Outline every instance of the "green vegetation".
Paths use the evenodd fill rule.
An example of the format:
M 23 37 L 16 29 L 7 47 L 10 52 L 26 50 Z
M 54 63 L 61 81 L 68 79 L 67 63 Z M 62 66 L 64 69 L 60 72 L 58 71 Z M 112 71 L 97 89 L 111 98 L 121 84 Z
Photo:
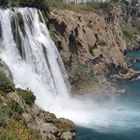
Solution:
M 0 5 L 11 7 L 12 6 L 33 7 L 35 7 L 45 11 L 47 10 L 48 12 L 50 6 L 51 7 L 55 7 L 59 8 L 68 9 L 76 11 L 83 10 L 89 11 L 90 10 L 101 10 L 101 9 L 105 12 L 107 12 L 111 10 L 113 9 L 111 8 L 113 8 L 115 4 L 123 4 L 128 6 L 129 4 L 127 0 L 112 0 L 104 2 L 101 1 L 91 0 L 91 2 L 87 2 L 86 4 L 81 4 L 77 5 L 71 2 L 72 3 L 66 4 L 62 1 L 64 0 L 1 0 L 0 3 Z M 133 0 L 130 4 L 130 6 L 136 6 L 138 0 Z
M 55 31 L 50 31 L 50 35 L 52 39 L 56 44 L 57 40 L 57 39 Z
M 44 0 L 2 0 L 0 1 L 1 5 L 12 6 L 37 6 L 37 3 L 39 7 L 40 6 L 44 3 Z
M 140 35 L 140 28 L 139 30 L 140 26 L 140 25 L 139 25 L 135 23 L 135 26 L 131 27 L 126 24 L 124 24 L 122 25 L 122 29 L 124 36 L 126 39 L 126 40 L 131 41 L 137 36 Z
M 25 124 L 24 125 L 23 121 L 17 121 L 12 119 L 8 121 L 5 127 L 5 129 L 7 132 L 9 134 L 16 137 L 17 139 L 18 140 L 38 140 L 39 139 L 37 135 L 33 133 L 32 132 L 31 130 L 27 128 Z
M 24 102 L 30 106 L 32 106 L 34 103 L 36 99 L 36 98 L 31 90 L 27 89 L 28 90 L 17 89 L 17 91 L 22 99 L 24 100 Z
M 132 27 L 136 28 L 139 32 L 140 30 L 140 20 L 133 20 L 132 23 Z
M 12 7 L 16 7 L 14 6 L 19 7 L 17 6 L 26 7 L 35 7 L 45 11 L 47 11 L 50 9 L 47 7 L 51 7 L 51 6 L 55 7 L 60 6 L 60 3 L 61 5 L 63 0 L 1 0 L 0 3 L 0 5 L 5 6 Z
M 59 7 L 63 4 L 63 0 L 44 0 L 44 4 L 49 6 L 50 7 Z
M 92 77 L 92 71 L 90 71 L 87 65 L 82 63 L 79 61 L 76 63 L 75 62 L 74 74 L 73 72 L 74 77 L 73 75 L 74 79 L 73 77 L 72 80 L 70 76 L 70 83 L 73 85 L 78 85 L 86 81 L 86 82 L 89 81 L 93 80 Z
M 46 1 L 48 4 L 48 6 L 56 7 L 57 8 L 66 9 L 74 11 L 95 11 L 103 9 L 101 10 L 105 11 L 109 11 L 113 8 L 113 4 L 112 3 L 108 3 L 96 2 L 95 1 L 89 2 L 85 4 L 78 4 L 70 3 L 68 4 L 62 3 L 62 0 L 56 1 L 58 0 L 51 0 L 53 1 L 49 0 L 46 0 Z M 50 3 L 47 1 L 51 1 Z
M 6 102 L 5 100 L 6 105 L 0 104 L 0 121 L 1 125 L 4 125 L 6 122 L 8 118 L 12 118 L 18 120 L 20 119 L 20 116 L 23 111 L 22 109 L 16 101 L 15 103 L 15 101 L 8 98 Z
M 44 117 L 46 122 L 53 122 L 54 123 L 57 119 L 55 115 L 55 114 L 48 112 L 44 112 Z
M 26 123 L 23 117 L 22 118 L 22 114 L 24 111 L 23 109 L 18 102 L 13 99 L 13 97 L 14 93 L 9 93 L 15 91 L 15 88 L 13 83 L 7 78 L 3 72 L 0 72 L 0 140 L 39 140 L 39 136 L 32 131 L 32 130 L 28 128 Z M 20 94 L 25 103 L 32 105 L 33 104 L 35 100 L 35 96 L 33 94 L 30 90 L 17 90 L 22 94 Z
M 25 7 L 23 6 L 32 7 L 36 7 L 43 10 L 48 11 L 49 7 L 55 7 L 60 8 L 73 10 L 75 11 L 84 10 L 88 11 L 93 10 L 98 10 L 102 9 L 104 11 L 108 11 L 112 10 L 112 9 L 114 5 L 115 4 L 119 2 L 119 0 L 112 0 L 108 2 L 101 2 L 93 0 L 90 2 L 85 3 L 87 4 L 81 4 L 77 5 L 73 3 L 66 4 L 62 2 L 64 1 L 62 0 L 1 0 L 0 3 L 1 5 L 6 6 L 10 6 L 8 7 L 15 6 L 21 6 Z
M 3 93 L 7 93 L 11 92 L 15 90 L 14 85 L 6 76 L 3 72 L 0 72 L 0 92 Z
M 5 129 L 1 128 L 0 129 L 0 140 L 18 140 L 16 137 L 8 133 Z
M 15 119 L 20 119 L 20 117 L 19 117 L 23 111 L 23 110 L 16 101 L 9 99 L 7 103 L 6 101 L 7 105 L 7 108 L 9 117 L 11 117 Z
M 58 127 L 61 132 L 62 132 L 66 131 L 71 132 L 75 130 L 75 126 L 73 122 L 69 120 L 61 118 L 59 119 L 58 119 L 56 123 L 55 123 L 57 127 Z

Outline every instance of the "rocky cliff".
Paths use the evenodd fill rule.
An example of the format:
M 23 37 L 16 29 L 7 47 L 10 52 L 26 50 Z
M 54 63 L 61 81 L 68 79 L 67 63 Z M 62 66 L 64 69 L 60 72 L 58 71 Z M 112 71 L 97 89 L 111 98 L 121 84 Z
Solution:
M 54 114 L 47 112 L 44 111 L 35 104 L 35 97 L 31 91 L 29 89 L 25 90 L 19 89 L 15 89 L 14 84 L 7 78 L 3 72 L 0 72 L 0 139 L 3 140 L 55 140 L 72 140 L 75 136 L 75 126 L 73 122 L 69 120 L 62 118 L 57 118 Z
M 132 74 L 133 76 L 133 71 L 128 69 L 129 67 L 124 55 L 125 50 L 127 50 L 127 44 L 123 34 L 120 21 L 113 11 L 108 14 L 100 16 L 92 11 L 83 11 L 79 12 L 68 10 L 62 10 L 53 8 L 51 12 L 48 26 L 50 30 L 51 35 L 57 46 L 60 52 L 64 62 L 69 75 L 71 84 L 75 87 L 81 89 L 83 84 L 85 85 L 85 82 L 88 86 L 90 84 L 98 89 L 102 88 L 107 90 L 107 92 L 112 91 L 110 84 L 107 82 L 114 77 L 124 77 L 121 75 L 128 77 Z M 113 92 L 117 92 L 113 88 Z

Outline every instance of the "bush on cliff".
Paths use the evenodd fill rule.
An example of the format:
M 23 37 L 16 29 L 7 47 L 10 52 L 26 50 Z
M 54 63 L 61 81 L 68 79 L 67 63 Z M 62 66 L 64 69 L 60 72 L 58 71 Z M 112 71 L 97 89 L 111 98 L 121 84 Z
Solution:
M 7 101 L 5 101 L 5 104 L 0 104 L 0 127 L 4 125 L 8 119 L 8 118 L 12 118 L 18 120 L 20 119 L 21 114 L 23 111 L 21 107 L 20 107 L 18 103 L 11 99 L 7 98 Z
M 0 3 L 1 6 L 16 7 L 20 6 L 21 7 L 35 7 L 45 11 L 47 10 L 48 12 L 48 4 L 45 2 L 48 0 L 1 0 Z
M 20 116 L 23 111 L 23 110 L 17 102 L 11 99 L 9 99 L 7 103 L 6 101 L 7 105 L 7 108 L 9 117 L 11 117 L 15 119 L 20 119 Z
M 36 99 L 36 98 L 31 90 L 27 89 L 28 90 L 17 89 L 17 91 L 22 99 L 26 102 L 25 103 L 29 105 L 30 106 L 32 106 L 34 103 Z
M 131 41 L 135 38 L 136 38 L 136 36 L 140 35 L 140 31 L 139 30 L 140 26 L 135 23 L 132 27 L 131 27 L 126 24 L 124 24 L 122 25 L 122 29 L 124 36 L 126 40 Z
M 11 92 L 15 90 L 14 85 L 6 76 L 3 72 L 0 72 L 0 92 L 3 93 L 7 93 Z

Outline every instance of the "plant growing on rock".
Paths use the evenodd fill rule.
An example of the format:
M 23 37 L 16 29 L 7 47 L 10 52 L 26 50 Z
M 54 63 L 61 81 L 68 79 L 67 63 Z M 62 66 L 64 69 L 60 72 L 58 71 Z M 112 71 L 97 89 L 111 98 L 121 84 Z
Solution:
M 18 140 L 16 137 L 8 133 L 5 129 L 1 128 L 0 129 L 0 140 Z
M 16 136 L 17 139 L 20 140 L 18 139 L 23 140 L 39 140 L 38 136 L 36 134 L 32 133 L 32 131 L 25 126 L 22 122 L 13 120 L 11 120 L 13 119 L 9 120 L 5 127 L 6 131 L 7 129 L 8 134 Z
M 20 119 L 20 116 L 23 111 L 22 109 L 17 102 L 11 99 L 9 99 L 7 103 L 7 107 L 8 113 L 9 116 L 15 119 Z
M 0 91 L 3 93 L 7 93 L 11 92 L 15 90 L 14 84 L 9 80 L 3 72 L 0 72 Z
M 32 106 L 34 103 L 36 99 L 36 98 L 31 90 L 27 89 L 28 90 L 17 89 L 17 91 L 22 99 L 24 100 L 24 102 L 30 106 Z

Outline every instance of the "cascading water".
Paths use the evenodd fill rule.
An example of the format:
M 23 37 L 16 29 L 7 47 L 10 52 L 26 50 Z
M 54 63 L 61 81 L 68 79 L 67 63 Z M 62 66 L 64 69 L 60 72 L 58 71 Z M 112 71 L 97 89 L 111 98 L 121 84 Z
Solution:
M 9 9 L 5 10 L 0 10 L 1 25 L 2 31 L 2 46 L 1 57 L 8 65 L 12 72 L 14 77 L 14 81 L 17 86 L 21 86 L 23 88 L 29 88 L 33 89 L 38 86 L 44 86 L 39 88 L 38 89 L 43 91 L 41 95 L 45 97 L 43 98 L 36 95 L 38 99 L 37 102 L 39 104 L 44 108 L 41 104 L 42 104 L 42 99 L 47 101 L 49 98 L 53 98 L 56 94 L 66 96 L 68 95 L 68 91 L 66 85 L 64 81 L 67 76 L 61 59 L 53 42 L 50 38 L 49 33 L 45 25 L 41 12 L 35 9 L 28 9 L 30 8 L 20 9 L 15 8 L 12 10 Z M 21 28 L 19 22 L 23 22 Z M 19 41 L 20 46 L 16 46 Z M 35 89 L 34 92 L 37 93 L 36 91 L 37 89 Z M 63 77 L 61 73 L 64 73 Z M 15 37 L 18 36 L 18 39 Z
M 139 110 L 133 110 L 133 108 L 121 104 L 115 101 L 114 97 L 106 103 L 107 102 L 93 101 L 92 98 L 88 99 L 85 97 L 81 97 L 81 99 L 75 98 L 70 97 L 68 88 L 66 84 L 67 82 L 67 75 L 64 68 L 61 58 L 52 40 L 51 39 L 42 14 L 39 10 L 31 8 L 13 8 L 11 9 L 0 10 L 0 24 L 1 30 L 0 43 L 0 57 L 7 65 L 11 71 L 13 76 L 13 80 L 16 86 L 24 89 L 28 88 L 32 90 L 37 98 L 36 102 L 39 106 L 45 110 L 55 113 L 59 117 L 64 117 L 68 118 L 72 120 L 79 125 L 87 127 L 91 127 L 97 130 L 104 131 L 113 131 L 112 126 L 115 129 L 130 129 L 136 127 L 140 127 L 137 123 L 137 120 L 139 120 L 140 112 Z M 135 118 L 135 121 L 130 121 Z

